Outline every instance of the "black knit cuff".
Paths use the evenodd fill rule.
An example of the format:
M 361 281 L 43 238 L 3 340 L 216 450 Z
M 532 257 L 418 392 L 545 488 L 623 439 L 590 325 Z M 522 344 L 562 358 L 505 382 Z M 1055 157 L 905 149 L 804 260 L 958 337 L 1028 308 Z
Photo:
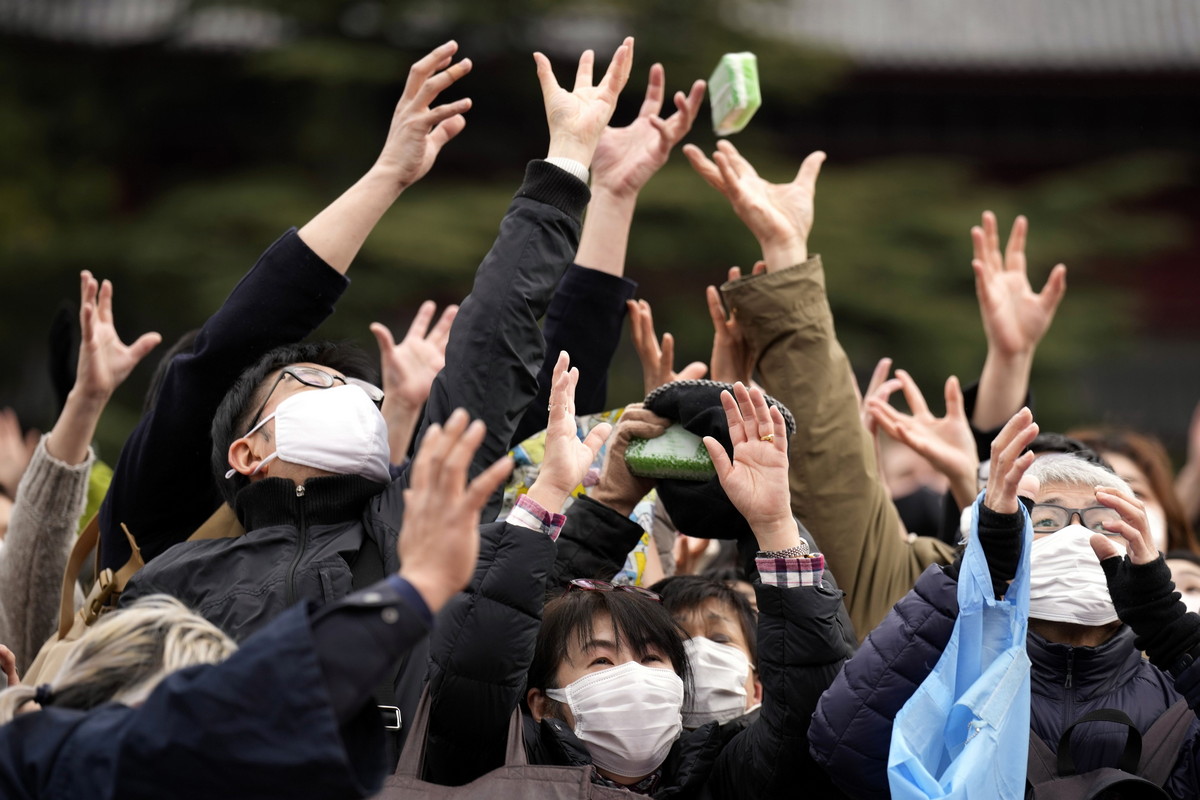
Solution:
M 1007 591 L 1009 583 L 1014 579 L 1020 562 L 1022 546 L 1022 520 L 1020 512 L 1010 513 L 997 513 L 981 503 L 979 510 L 978 537 L 987 561 L 994 593 L 997 599 L 1002 598 Z
M 590 198 L 590 190 L 585 183 L 561 168 L 542 160 L 533 160 L 527 166 L 524 182 L 515 197 L 525 197 L 557 207 L 580 224 Z
M 1135 646 L 1146 653 L 1152 663 L 1163 671 L 1178 667 L 1181 657 L 1200 646 L 1200 616 L 1188 614 L 1172 581 L 1169 569 L 1161 553 L 1155 561 L 1135 566 L 1127 557 L 1110 557 L 1101 562 L 1118 617 L 1133 630 L 1136 636 Z

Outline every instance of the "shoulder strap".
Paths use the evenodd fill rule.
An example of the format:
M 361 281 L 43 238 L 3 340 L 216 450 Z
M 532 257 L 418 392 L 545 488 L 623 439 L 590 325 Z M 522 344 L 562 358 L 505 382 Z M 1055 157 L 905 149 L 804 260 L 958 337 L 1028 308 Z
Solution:
M 71 551 L 62 580 L 60 602 L 59 639 L 64 638 L 71 627 L 75 615 L 74 600 L 74 589 L 88 555 L 96 548 L 99 536 L 98 512 L 89 521 L 77 539 Z
M 1196 716 L 1188 706 L 1186 699 L 1180 699 L 1158 718 L 1143 737 L 1145 757 L 1141 761 L 1137 774 L 1159 786 L 1163 786 L 1179 759 L 1180 749 Z
M 1031 728 L 1029 754 L 1027 770 L 1027 783 L 1033 787 L 1057 778 L 1057 761 L 1055 755 L 1041 738 Z
M 1058 774 L 1062 776 L 1076 775 L 1076 768 L 1070 747 L 1071 735 L 1076 727 L 1086 722 L 1109 722 L 1125 725 L 1127 729 L 1127 738 L 1125 747 L 1117 765 L 1120 770 L 1132 774 L 1136 774 L 1142 751 L 1142 735 L 1127 714 L 1116 709 L 1103 708 L 1090 712 L 1079 718 L 1064 731 L 1060 740 L 1057 756 Z

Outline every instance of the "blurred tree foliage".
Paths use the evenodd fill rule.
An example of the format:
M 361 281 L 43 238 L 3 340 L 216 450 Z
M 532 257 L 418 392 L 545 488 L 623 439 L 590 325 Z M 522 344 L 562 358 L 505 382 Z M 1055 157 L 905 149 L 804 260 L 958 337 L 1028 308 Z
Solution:
M 849 66 L 835 57 L 742 31 L 716 1 L 614 0 L 604 2 L 409 0 L 341 2 L 280 0 L 245 4 L 284 15 L 288 36 L 280 47 L 228 54 L 178 47 L 169 38 L 122 47 L 82 46 L 9 35 L 0 48 L 0 275 L 4 288 L 0 403 L 16 405 L 25 423 L 49 427 L 56 412 L 46 378 L 48 320 L 63 300 L 77 301 L 77 271 L 86 268 L 115 282 L 117 323 L 124 333 L 160 330 L 168 341 L 203 322 L 262 250 L 288 226 L 301 225 L 370 167 L 411 62 L 429 47 L 453 36 L 475 63 L 473 74 L 446 96 L 474 98 L 466 131 L 447 147 L 430 176 L 404 196 L 377 229 L 350 273 L 354 283 L 322 334 L 371 342 L 365 326 L 376 318 L 400 329 L 426 296 L 444 303 L 461 299 L 528 160 L 544 152 L 545 132 L 530 51 L 547 51 L 565 81 L 581 48 L 596 47 L 602 64 L 625 32 L 637 36 L 635 72 L 615 120 L 619 125 L 635 115 L 651 61 L 664 62 L 670 91 L 707 75 L 723 52 L 750 49 L 759 55 L 765 101 L 763 113 L 737 143 L 765 176 L 789 180 L 808 147 L 821 146 L 831 154 L 819 186 L 812 250 L 824 254 L 840 335 L 861 373 L 885 353 L 915 374 L 937 407 L 945 374 L 975 378 L 984 353 L 973 293 L 968 230 L 984 207 L 996 210 L 1005 228 L 1018 211 L 1031 217 L 1030 271 L 1037 287 L 1058 260 L 1068 263 L 1071 289 L 1037 366 L 1039 375 L 1057 375 L 1117 342 L 1130 325 L 1128 301 L 1096 280 L 1096 267 L 1151 255 L 1179 243 L 1184 221 L 1142 202 L 1180 181 L 1190 165 L 1169 154 L 1144 153 L 1047 174 L 1015 184 L 991 179 L 980 162 L 904 156 L 839 164 L 836 142 L 814 142 L 772 124 L 771 107 L 795 109 L 838 87 Z M 757 255 L 750 235 L 677 154 L 642 196 L 627 271 L 681 344 L 680 358 L 706 358 L 711 330 L 701 296 L 705 284 L 720 282 L 729 263 L 750 267 Z M 136 418 L 152 366 L 143 366 L 119 395 L 100 432 L 103 455 L 111 461 Z M 640 396 L 640 371 L 628 348 L 619 354 L 609 401 L 615 405 Z M 1049 393 L 1041 397 L 1047 428 L 1070 424 L 1071 396 Z M 703 116 L 689 140 L 711 149 L 715 138 Z

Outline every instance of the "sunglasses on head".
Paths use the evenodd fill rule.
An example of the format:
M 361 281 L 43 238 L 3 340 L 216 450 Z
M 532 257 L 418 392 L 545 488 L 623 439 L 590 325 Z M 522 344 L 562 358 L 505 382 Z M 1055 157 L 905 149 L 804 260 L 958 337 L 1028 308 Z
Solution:
M 605 580 L 595 579 L 575 579 L 569 582 L 569 591 L 573 590 L 603 592 L 625 592 L 634 594 L 656 602 L 661 602 L 661 596 L 657 593 L 639 586 L 627 585 L 619 585 Z

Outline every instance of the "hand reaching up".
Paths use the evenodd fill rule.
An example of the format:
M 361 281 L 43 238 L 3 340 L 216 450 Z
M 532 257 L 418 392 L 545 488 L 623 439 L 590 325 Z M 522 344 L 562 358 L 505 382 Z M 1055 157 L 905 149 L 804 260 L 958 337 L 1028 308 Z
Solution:
M 112 305 L 113 287 L 108 279 L 99 284 L 89 271 L 81 272 L 81 308 L 80 312 L 81 340 L 74 391 L 79 391 L 89 400 L 107 402 L 113 392 L 128 376 L 134 367 L 160 342 L 162 337 L 157 333 L 145 333 L 128 346 L 123 343 L 115 330 Z
M 582 441 L 578 438 L 575 411 L 575 391 L 579 377 L 578 368 L 570 368 L 569 355 L 563 350 L 552 372 L 552 385 L 549 403 L 549 416 L 543 460 L 538 475 L 528 493 L 530 498 L 552 513 L 560 512 L 566 500 L 583 479 L 613 427 L 607 423 L 597 424 Z
M 591 498 L 616 510 L 624 516 L 631 514 L 637 503 L 653 489 L 655 484 L 654 479 L 635 476 L 630 472 L 625 458 L 628 447 L 633 438 L 652 439 L 662 435 L 672 423 L 668 420 L 655 414 L 639 402 L 627 405 L 612 434 L 601 471 L 599 485 L 588 493 Z
M 468 424 L 469 415 L 462 409 L 456 409 L 442 426 L 434 424 L 427 429 L 414 458 L 409 487 L 404 492 L 405 505 L 403 523 L 397 546 L 401 567 L 399 574 L 414 586 L 434 613 L 470 582 L 478 556 L 480 513 L 489 498 L 511 472 L 512 460 L 505 456 L 467 483 L 468 468 L 487 430 L 484 422 L 477 420 Z
M 764 180 L 729 140 L 718 141 L 717 150 L 710 161 L 697 146 L 689 145 L 684 146 L 684 154 L 698 173 L 729 200 L 735 212 L 755 236 L 761 245 L 768 271 L 777 271 L 805 261 L 808 257 L 807 241 L 813 225 L 815 186 L 825 155 L 821 150 L 810 154 L 803 162 L 794 179 L 790 183 L 776 184 Z
M 753 356 L 747 347 L 745 339 L 734 315 L 726 315 L 719 291 L 714 285 L 706 286 L 706 299 L 714 329 L 714 335 L 710 363 L 712 372 L 711 379 L 719 382 L 732 383 L 740 381 L 745 384 L 750 384 L 754 367 Z M 728 270 L 727 281 L 732 282 L 741 279 L 741 267 L 734 266 Z M 766 263 L 760 260 L 754 265 L 752 275 L 758 275 L 766 271 Z
M 562 157 L 574 159 L 586 167 L 590 166 L 598 143 L 614 111 L 618 96 L 628 80 L 632 64 L 634 38 L 628 37 L 617 49 L 603 78 L 593 87 L 593 68 L 595 56 L 592 50 L 585 51 L 579 60 L 573 90 L 567 91 L 558 82 L 548 59 L 541 52 L 533 54 L 542 91 L 550 136 L 549 157 Z
M 419 181 L 430 170 L 442 148 L 465 128 L 466 122 L 464 115 L 471 107 L 471 99 L 465 98 L 438 106 L 432 106 L 438 95 L 472 70 L 472 62 L 467 58 L 451 64 L 458 47 L 457 42 L 449 41 L 435 49 L 412 65 L 402 94 L 396 106 L 385 144 L 375 166 L 387 173 L 399 192 Z
M 631 300 L 626 302 L 630 321 L 631 337 L 643 369 L 644 387 L 647 395 L 661 385 L 678 380 L 692 380 L 704 378 L 708 367 L 701 362 L 692 362 L 676 373 L 674 369 L 674 342 L 672 334 L 664 333 L 660 344 L 654 326 L 651 306 L 646 300 Z
M 1005 425 L 992 443 L 989 475 L 983 502 L 986 507 L 998 513 L 1007 514 L 1017 513 L 1018 507 L 1018 487 L 1035 491 L 1036 487 L 1022 486 L 1022 480 L 1037 456 L 1031 451 L 1022 453 L 1038 434 L 1039 430 L 1029 409 L 1023 407 Z
M 651 68 L 645 97 L 637 118 L 625 127 L 606 127 L 596 148 L 592 164 L 593 190 L 604 190 L 621 197 L 635 195 L 666 162 L 671 150 L 691 129 L 703 100 L 706 84 L 701 80 L 695 81 L 687 95 L 676 91 L 673 101 L 677 110 L 664 120 L 659 115 L 663 106 L 665 87 L 665 75 L 662 65 L 656 63 Z
M 769 407 L 761 390 L 736 383 L 732 395 L 727 391 L 721 392 L 721 402 L 725 412 L 734 451 L 732 461 L 716 438 L 705 436 L 704 442 L 715 467 L 719 481 L 730 500 L 750 525 L 762 551 L 782 550 L 799 545 L 799 532 L 791 512 L 788 476 L 787 433 L 784 418 L 777 408 Z

